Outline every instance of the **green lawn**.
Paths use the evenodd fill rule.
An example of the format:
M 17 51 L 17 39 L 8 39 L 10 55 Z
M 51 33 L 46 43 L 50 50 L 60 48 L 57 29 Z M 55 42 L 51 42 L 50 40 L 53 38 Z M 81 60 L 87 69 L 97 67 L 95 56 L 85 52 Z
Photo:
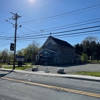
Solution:
M 100 60 L 99 59 L 97 63 L 97 60 L 88 60 L 89 63 L 100 64 Z
M 29 62 L 25 63 L 27 62 L 24 63 L 27 65 L 31 65 L 33 63 Z
M 74 74 L 85 75 L 96 76 L 100 77 L 100 72 L 95 72 L 83 71 L 79 71 L 81 72 L 77 72 Z
M 24 70 L 28 68 L 32 68 L 32 66 L 18 66 L 20 67 L 16 66 L 15 69 L 18 70 Z M 8 66 L 10 67 L 4 67 L 2 68 L 9 69 L 13 69 L 13 66 Z
M 7 63 L 0 63 L 0 65 L 7 65 Z

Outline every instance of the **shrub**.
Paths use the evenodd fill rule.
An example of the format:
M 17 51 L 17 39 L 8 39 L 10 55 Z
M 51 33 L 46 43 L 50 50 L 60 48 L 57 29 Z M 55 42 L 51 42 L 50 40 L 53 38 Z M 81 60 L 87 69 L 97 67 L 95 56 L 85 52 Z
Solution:
M 88 57 L 84 52 L 81 57 L 81 61 L 83 62 L 87 62 L 88 61 Z

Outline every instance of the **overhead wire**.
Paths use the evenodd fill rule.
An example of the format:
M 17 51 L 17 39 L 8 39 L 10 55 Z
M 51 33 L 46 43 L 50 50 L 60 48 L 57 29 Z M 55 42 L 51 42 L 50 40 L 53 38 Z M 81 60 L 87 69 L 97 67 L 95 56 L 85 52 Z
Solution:
M 0 41 L 0 47 L 6 45 L 10 43 L 10 41 L 11 41 L 13 40 L 4 38 L 3 41 Z M 6 42 L 6 43 L 5 44 L 5 42 Z
M 63 34 L 63 36 L 66 35 L 73 35 L 86 33 L 91 32 L 96 32 L 100 31 L 100 29 L 95 30 L 85 31 L 72 33 L 70 34 L 71 33 L 67 34 Z M 60 35 L 56 35 L 58 36 L 62 36 L 61 33 Z
M 74 37 L 86 35 L 95 34 L 93 33 L 87 33 L 87 32 L 83 34 L 79 34 L 69 35 L 67 36 L 67 34 L 59 36 L 60 35 L 53 36 L 56 37 L 62 37 L 68 36 L 66 38 L 69 37 Z M 49 38 L 47 37 L 51 35 L 46 36 L 45 37 L 43 36 L 37 37 L 29 38 L 17 39 L 21 41 L 26 40 L 32 41 L 34 39 L 42 39 L 46 38 L 44 39 Z M 99 31 L 98 29 L 99 33 L 94 33 L 96 34 L 100 34 L 100 29 Z M 95 32 L 95 31 L 94 30 L 94 32 Z
M 59 3 L 58 2 L 62 0 L 58 0 L 50 4 L 43 7 L 38 8 L 41 9 L 54 5 L 53 4 Z M 34 13 L 38 11 L 38 9 L 34 11 L 30 11 L 29 13 Z M 25 15 L 28 13 L 24 14 Z
M 7 41 L 11 41 L 6 39 L 2 41 L 0 41 L 0 44 L 6 42 Z
M 8 44 L 10 43 L 6 43 L 1 45 L 0 44 L 0 48 L 2 46 L 4 46 Z
M 10 28 L 9 28 L 3 32 L 0 32 L 0 34 L 2 34 L 6 32 L 12 28 L 11 26 Z
M 80 36 L 89 35 L 96 34 L 94 35 L 99 34 L 100 34 L 100 30 L 99 29 L 97 33 L 93 33 L 96 31 L 89 32 L 91 33 L 78 34 L 70 35 L 66 37 L 64 36 L 66 36 L 66 34 L 61 36 L 57 36 L 58 37 L 63 37 L 67 38 L 68 37 L 75 37 Z M 55 36 L 55 37 L 56 37 L 56 36 Z
M 69 36 L 78 35 L 82 35 L 86 33 L 87 35 L 87 33 L 96 32 L 100 32 L 100 29 L 96 29 L 94 30 L 90 30 L 78 32 L 71 33 L 61 34 L 54 34 L 54 33 L 51 35 L 56 36 Z M 43 38 L 50 36 L 49 34 L 44 34 L 46 35 L 43 35 L 39 36 L 41 35 L 35 36 L 31 37 L 33 36 L 29 37 L 28 36 L 23 38 L 24 39 L 34 39 L 41 38 L 45 37 Z M 18 37 L 18 39 L 22 39 L 22 37 Z M 61 33 L 65 33 L 65 31 L 63 32 L 59 32 Z M 85 29 L 85 28 L 84 27 L 84 29 Z M 89 28 L 88 27 L 88 29 L 89 29 Z M 70 30 L 70 32 L 71 32 L 71 31 Z
M 26 5 L 19 7 L 17 8 L 19 9 L 13 10 L 17 12 L 20 11 L 33 7 L 33 5 L 31 5 L 31 6 L 26 4 Z M 36 5 L 38 5 L 45 2 L 46 1 L 48 0 L 44 0 L 40 2 Z
M 60 32 L 52 33 L 54 34 L 63 33 L 67 32 L 80 30 L 92 28 L 100 27 L 100 26 L 91 26 L 93 27 L 88 27 L 80 29 L 70 30 Z M 37 36 L 41 36 L 39 35 L 34 35 L 34 37 Z M 42 34 L 45 35 L 49 35 L 47 34 Z M 33 37 L 31 36 L 26 36 L 29 37 Z M 6 31 L 7 31 L 7 30 L 6 29 Z M 4 32 L 3 31 L 3 33 L 4 33 Z M 1 37 L 2 39 L 2 36 Z
M 37 21 L 41 20 L 40 21 L 54 18 L 61 16 L 68 15 L 73 13 L 82 12 L 82 11 L 94 8 L 100 6 L 100 4 L 96 4 L 98 5 L 95 5 L 83 8 L 76 10 L 75 10 L 68 12 L 55 15 L 51 16 L 38 19 L 28 21 L 22 22 L 20 23 L 28 23 Z
M 100 31 L 100 30 L 91 30 L 91 31 L 86 31 L 88 33 L 88 32 L 96 32 L 96 31 Z M 60 33 L 66 33 L 66 31 L 62 31 Z M 39 38 L 39 37 L 36 37 L 34 36 L 34 38 Z M 56 16 L 51 16 L 51 17 L 56 17 Z M 58 32 L 55 33 L 55 34 L 58 34 Z M 89 10 L 90 8 L 87 7 Z M 100 4 L 97 5 L 100 6 Z M 47 18 L 50 18 L 50 17 L 47 17 Z M 93 7 L 92 5 L 91 7 Z M 53 32 L 52 34 L 54 34 Z M 94 6 L 97 7 L 97 6 Z M 79 31 L 80 29 L 78 30 Z M 56 35 L 59 36 L 59 35 Z M 76 11 L 77 12 L 77 10 Z M 97 28 L 95 27 L 95 28 Z M 27 38 L 27 39 L 29 39 Z M 79 10 L 80 11 L 80 10 Z M 91 27 L 90 27 L 91 28 Z M 92 27 L 93 28 L 93 27 Z M 85 28 L 86 29 L 86 28 Z M 74 31 L 75 31 L 75 30 Z M 67 31 L 68 32 L 68 31 Z M 82 33 L 82 32 L 81 32 Z M 73 33 L 72 33 L 73 34 Z M 78 33 L 77 34 L 78 34 Z M 64 34 L 63 34 L 64 35 Z M 68 34 L 67 35 L 68 35 Z M 60 36 L 61 36 L 61 35 Z M 19 37 L 18 37 L 19 38 Z M 24 37 L 25 38 L 25 37 Z M 32 39 L 33 39 L 33 38 Z
M 54 36 L 64 37 L 64 36 L 67 36 L 67 37 L 73 37 L 73 36 L 75 37 L 76 36 L 90 35 L 90 34 L 94 34 L 93 32 L 100 32 L 100 29 L 99 30 L 84 31 L 85 32 L 71 33 L 71 34 L 63 34 L 63 35 L 53 35 Z M 18 40 L 32 40 L 32 39 L 46 38 L 51 35 L 48 35 L 48 36 L 38 36 L 38 37 L 23 38 L 24 39 L 18 38 Z M 100 33 L 95 33 L 95 34 L 100 34 Z M 92 33 L 91 32 L 92 32 Z
M 94 21 L 90 20 L 76 23 L 65 25 L 51 28 L 47 29 L 43 29 L 43 32 L 48 32 L 53 31 L 60 30 L 68 28 L 70 28 L 74 27 L 74 28 L 78 26 L 81 26 L 89 24 L 98 23 L 100 22 L 100 20 L 96 20 L 99 19 L 100 19 L 100 18 L 96 18 L 98 19 L 93 19 L 98 21 Z M 34 35 L 38 33 L 42 33 L 38 30 L 38 31 L 33 31 L 27 28 L 23 27 L 21 28 L 23 28 L 32 32 L 32 33 L 27 33 L 25 34 L 24 32 L 24 35 L 29 35 L 33 33 L 34 32 L 35 34 Z M 93 22 L 90 22 L 91 21 Z
M 8 14 L 4 17 L 2 18 L 5 18 Z M 44 1 L 40 2 L 43 3 L 43 2 Z M 48 0 L 43 0 L 46 1 Z M 17 11 L 19 10 L 14 10 Z M 21 8 L 23 8 L 22 6 Z M 20 9 L 19 7 L 18 9 Z M 3 31 L 2 33 L 4 33 Z M 40 3 L 39 2 L 39 4 L 40 4 Z M 3 21 L 3 23 L 4 23 L 4 22 Z
M 100 28 L 100 25 L 95 25 L 97 26 L 93 26 L 87 27 L 79 28 L 71 30 L 63 31 L 54 32 L 51 34 L 56 34 L 69 32 L 74 32 L 72 31 L 76 32 L 75 31 L 85 30 L 89 29 Z M 26 38 L 24 37 L 31 37 L 34 36 L 32 37 L 41 36 L 39 34 L 37 35 L 33 35 L 35 34 L 31 35 L 23 36 L 22 37 Z M 47 35 L 49 34 L 40 34 L 43 36 Z M 21 37 L 22 36 L 20 36 L 20 37 Z

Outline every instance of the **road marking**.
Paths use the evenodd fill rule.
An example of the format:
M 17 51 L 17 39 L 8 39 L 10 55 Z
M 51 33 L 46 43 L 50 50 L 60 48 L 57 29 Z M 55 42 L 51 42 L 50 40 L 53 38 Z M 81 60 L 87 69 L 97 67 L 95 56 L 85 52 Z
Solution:
M 28 84 L 32 85 L 39 86 L 52 89 L 55 89 L 67 92 L 79 94 L 93 97 L 100 98 L 100 94 L 99 94 L 88 92 L 77 90 L 66 88 L 64 88 L 56 86 L 49 85 L 38 83 L 26 81 L 16 79 L 4 77 L 1 77 L 1 79 L 7 80 L 15 82 L 20 82 L 21 83 Z

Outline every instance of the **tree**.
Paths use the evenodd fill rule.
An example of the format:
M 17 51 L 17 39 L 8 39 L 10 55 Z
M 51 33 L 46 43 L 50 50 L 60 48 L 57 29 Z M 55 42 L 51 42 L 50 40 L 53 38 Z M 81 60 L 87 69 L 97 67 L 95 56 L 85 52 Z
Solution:
M 92 36 L 89 36 L 87 37 L 83 40 L 81 44 L 77 44 L 75 45 L 75 49 L 77 54 L 82 55 L 82 53 L 85 53 L 88 57 L 89 58 L 92 60 L 93 59 L 97 60 L 97 62 L 100 58 L 100 43 L 98 42 L 97 44 L 97 38 Z
M 96 60 L 98 59 L 97 52 L 94 52 L 93 55 L 93 59 L 97 59 Z
M 31 61 L 35 61 L 35 58 L 38 52 L 39 48 L 39 44 L 34 41 L 33 40 L 32 44 L 29 44 L 27 48 L 24 49 L 24 55 L 26 60 L 30 62 Z
M 92 57 L 94 52 L 96 52 L 96 47 L 97 37 L 91 36 L 89 36 L 85 38 L 82 42 L 83 47 L 84 49 L 83 50 L 85 51 L 82 51 L 88 55 L 88 58 L 90 55 L 92 59 Z
M 89 46 L 90 47 L 89 41 L 87 40 L 83 40 L 82 43 L 83 48 L 83 52 L 87 54 L 89 57 L 88 50 Z
M 10 51 L 8 54 L 8 57 L 9 61 L 13 61 L 14 59 L 14 53 Z
M 77 54 L 81 55 L 83 51 L 83 49 L 82 44 L 76 44 L 75 47 L 76 54 Z
M 0 64 L 2 61 L 2 52 L 0 50 Z
M 89 36 L 87 37 L 83 40 L 88 41 L 89 41 L 90 44 L 93 40 L 94 41 L 97 42 L 98 38 L 94 36 Z
M 8 49 L 4 49 L 2 52 L 2 59 L 4 63 L 7 62 L 8 58 Z
M 97 63 L 100 58 L 100 45 L 99 41 L 96 45 L 96 50 L 94 54 L 95 58 L 97 61 Z
M 23 54 L 22 50 L 18 50 L 17 53 L 18 56 L 23 56 Z
M 83 62 L 87 62 L 88 61 L 88 57 L 84 52 L 81 57 L 81 61 Z

